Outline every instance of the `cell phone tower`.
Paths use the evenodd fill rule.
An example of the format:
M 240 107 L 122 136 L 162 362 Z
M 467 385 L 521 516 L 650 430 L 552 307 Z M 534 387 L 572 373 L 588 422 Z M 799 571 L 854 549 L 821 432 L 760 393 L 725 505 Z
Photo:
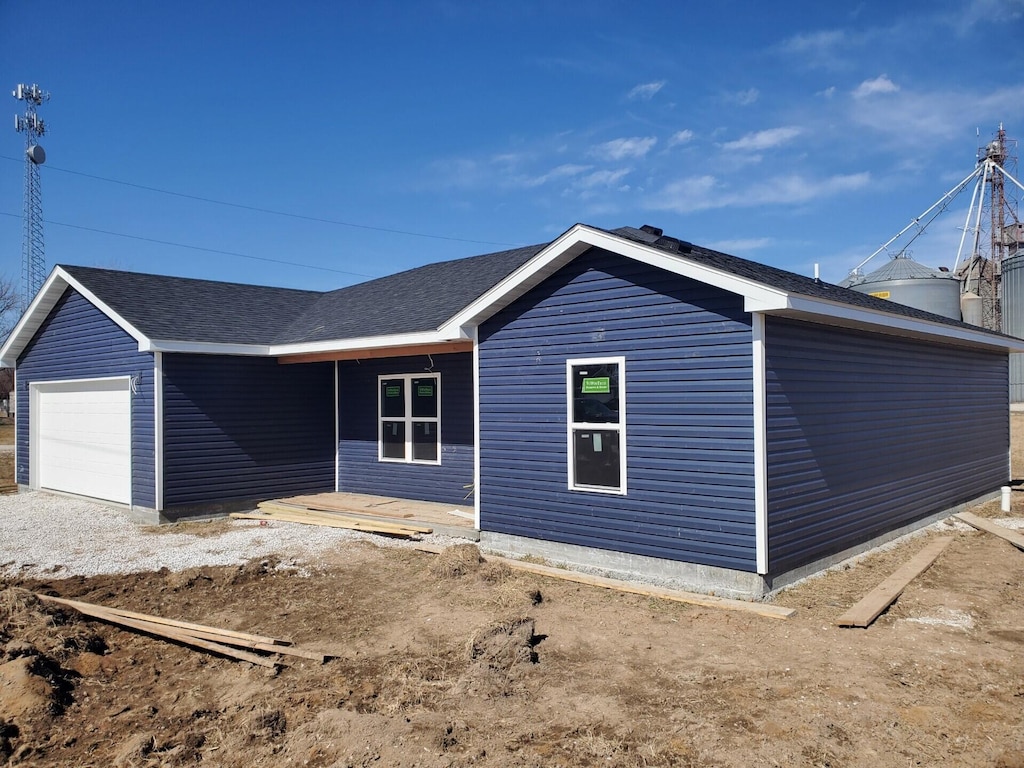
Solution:
M 44 121 L 37 116 L 37 108 L 51 97 L 36 84 L 29 85 L 19 84 L 12 93 L 15 98 L 25 102 L 25 114 L 15 116 L 15 131 L 26 134 L 24 208 L 24 228 L 22 254 L 22 312 L 26 309 L 46 280 L 46 272 L 40 175 L 39 167 L 46 161 L 45 149 L 39 144 L 39 138 L 45 134 L 46 128 Z

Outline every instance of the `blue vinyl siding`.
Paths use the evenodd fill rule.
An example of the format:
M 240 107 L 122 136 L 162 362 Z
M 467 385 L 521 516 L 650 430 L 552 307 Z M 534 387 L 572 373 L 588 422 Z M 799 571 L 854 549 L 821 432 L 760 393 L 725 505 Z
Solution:
M 766 331 L 769 566 L 771 573 L 780 573 L 863 542 L 878 535 L 994 490 L 1009 478 L 1008 356 L 809 324 L 768 318 Z
M 16 469 L 17 482 L 27 486 L 30 482 L 30 407 L 29 386 L 32 382 L 130 376 L 136 378 L 136 390 L 131 401 L 132 481 L 132 504 L 151 508 L 155 507 L 155 485 L 153 355 L 137 351 L 139 343 L 75 290 L 70 288 L 61 297 L 19 358 L 17 372 L 17 435 L 18 465 Z
M 756 569 L 753 479 L 752 342 L 750 318 L 738 296 L 606 252 L 591 250 L 484 323 L 480 330 L 481 530 L 747 571 Z M 625 355 L 626 393 L 627 496 L 567 490 L 566 359 Z
M 466 487 L 474 481 L 472 353 L 449 354 L 339 362 L 339 408 L 338 485 L 340 491 L 371 494 L 452 504 L 471 504 Z M 424 373 L 428 371 L 440 373 L 441 415 L 441 465 L 412 464 L 378 461 L 378 376 Z
M 164 402 L 164 502 L 165 508 L 333 490 L 334 450 L 333 363 L 281 365 L 275 359 L 176 354 L 163 355 Z

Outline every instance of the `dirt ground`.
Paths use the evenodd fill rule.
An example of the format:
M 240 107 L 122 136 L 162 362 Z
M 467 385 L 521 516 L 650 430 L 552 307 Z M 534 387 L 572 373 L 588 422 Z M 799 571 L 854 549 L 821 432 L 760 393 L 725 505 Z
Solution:
M 799 609 L 789 620 L 653 600 L 524 574 L 479 561 L 470 545 L 439 555 L 356 544 L 341 548 L 316 572 L 277 569 L 273 562 L 186 571 L 41 581 L 0 581 L 0 759 L 19 766 L 392 766 L 402 768 L 588 766 L 990 766 L 1024 768 L 1024 553 L 987 533 L 950 529 L 956 540 L 869 629 L 837 629 L 834 619 L 938 534 L 931 532 L 781 593 L 774 602 Z M 275 672 L 120 629 L 39 603 L 33 592 L 44 592 L 228 628 L 276 635 L 337 656 L 323 665 L 304 661 Z M 1024 439 L 1024 416 L 1014 415 L 1015 453 Z M 1013 516 L 1024 517 L 1024 486 L 1013 494 Z M 1003 517 L 995 501 L 973 510 L 982 516 Z

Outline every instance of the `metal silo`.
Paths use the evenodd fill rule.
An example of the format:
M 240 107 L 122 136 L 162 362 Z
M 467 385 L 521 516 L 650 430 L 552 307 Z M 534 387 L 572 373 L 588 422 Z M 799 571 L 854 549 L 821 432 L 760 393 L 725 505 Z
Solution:
M 1018 250 L 1015 255 L 1002 261 L 1002 331 L 1007 334 L 1024 339 L 1024 250 Z M 1024 402 L 1024 354 L 1010 354 L 1009 363 L 1010 402 Z
M 901 255 L 892 259 L 882 267 L 867 275 L 851 275 L 839 284 L 844 287 L 957 320 L 961 320 L 960 293 L 960 281 L 949 272 L 929 268 L 906 256 Z

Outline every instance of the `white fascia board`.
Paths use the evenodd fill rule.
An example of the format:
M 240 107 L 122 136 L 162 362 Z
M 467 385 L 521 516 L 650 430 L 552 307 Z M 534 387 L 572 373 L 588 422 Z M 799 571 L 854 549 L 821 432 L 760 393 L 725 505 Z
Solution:
M 1024 340 L 1001 336 L 979 329 L 966 328 L 879 311 L 854 307 L 846 304 L 813 298 L 790 295 L 785 308 L 774 308 L 765 310 L 768 314 L 816 321 L 826 324 L 885 333 L 911 338 L 916 338 L 969 346 L 980 346 L 1011 352 L 1024 352 Z
M 222 355 L 251 356 L 270 356 L 270 347 L 266 345 L 237 344 L 213 342 L 195 342 L 168 340 L 147 340 L 145 345 L 140 344 L 140 351 L 149 352 Z
M 778 289 L 688 260 L 684 254 L 673 254 L 602 231 L 578 223 L 530 260 L 444 324 L 440 331 L 450 334 L 466 326 L 474 326 L 524 294 L 590 248 L 596 247 L 672 273 L 702 282 L 742 296 L 760 305 L 779 307 L 785 306 L 786 293 Z
M 363 337 L 340 340 L 331 340 L 309 343 L 299 343 L 272 345 L 268 348 L 270 356 L 280 356 L 378 349 L 472 340 L 472 336 L 457 330 L 453 335 L 447 335 L 439 331 L 431 331 Z
M 141 351 L 148 342 L 146 336 L 134 326 L 102 301 L 60 266 L 56 266 L 53 270 L 0 351 L 0 365 L 7 367 L 14 367 L 19 356 L 67 288 L 72 287 L 122 329 L 138 342 Z

